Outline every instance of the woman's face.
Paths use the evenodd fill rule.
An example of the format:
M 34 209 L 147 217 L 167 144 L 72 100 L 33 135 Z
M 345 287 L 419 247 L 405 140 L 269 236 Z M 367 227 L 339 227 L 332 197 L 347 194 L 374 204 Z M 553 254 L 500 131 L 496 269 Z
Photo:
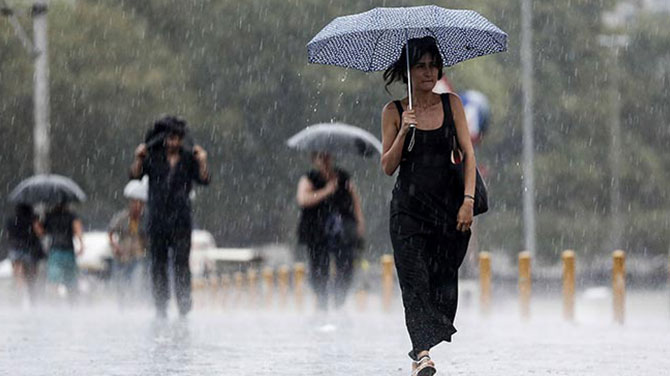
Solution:
M 425 53 L 417 63 L 410 68 L 410 73 L 412 82 L 411 83 L 415 90 L 426 91 L 432 91 L 438 79 L 439 67 L 430 53 Z

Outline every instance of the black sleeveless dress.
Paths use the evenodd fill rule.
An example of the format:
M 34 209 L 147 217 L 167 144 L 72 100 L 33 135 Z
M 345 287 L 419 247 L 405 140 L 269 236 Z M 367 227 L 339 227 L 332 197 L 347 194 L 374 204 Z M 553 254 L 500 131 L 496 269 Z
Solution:
M 413 347 L 409 355 L 414 360 L 419 351 L 428 350 L 443 341 L 449 341 L 456 330 L 453 324 L 456 311 L 458 294 L 458 270 L 465 256 L 471 231 L 463 232 L 456 230 L 456 217 L 463 200 L 463 188 L 458 188 L 456 170 L 450 162 L 451 138 L 456 131 L 448 96 L 443 94 L 441 98 L 445 117 L 440 128 L 433 130 L 415 129 L 415 142 L 412 151 L 408 151 L 411 133 L 406 136 L 397 181 L 394 187 L 390 213 L 390 231 L 398 277 L 401 289 L 407 327 Z M 400 102 L 395 102 L 401 112 Z

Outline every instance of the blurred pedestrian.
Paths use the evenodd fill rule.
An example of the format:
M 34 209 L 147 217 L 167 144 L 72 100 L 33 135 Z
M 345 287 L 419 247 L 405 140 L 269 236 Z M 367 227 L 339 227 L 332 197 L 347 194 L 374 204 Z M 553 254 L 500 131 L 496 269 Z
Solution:
M 145 142 L 138 146 L 135 153 L 135 159 L 131 167 L 131 178 L 138 179 L 147 174 L 149 181 L 149 190 L 147 208 L 152 280 L 152 291 L 158 317 L 165 317 L 167 313 L 167 304 L 169 297 L 168 268 L 168 257 L 170 249 L 174 268 L 174 284 L 178 308 L 181 316 L 185 316 L 192 308 L 191 291 L 191 273 L 189 267 L 192 227 L 190 195 L 193 181 L 205 185 L 211 180 L 207 164 L 207 152 L 197 144 L 191 149 L 186 147 L 184 140 L 187 133 L 187 126 L 184 120 L 171 116 L 165 116 L 155 123 Z
M 312 154 L 313 169 L 299 179 L 297 193 L 297 201 L 302 210 L 298 232 L 300 244 L 307 245 L 311 283 L 317 297 L 318 308 L 326 311 L 328 307 L 328 284 L 330 273 L 330 261 L 332 256 L 335 262 L 334 294 L 335 306 L 340 307 L 344 304 L 352 279 L 356 245 L 363 239 L 365 226 L 359 197 L 349 173 L 335 166 L 330 154 L 319 152 Z
M 5 224 L 6 238 L 9 248 L 9 258 L 12 264 L 14 278 L 17 288 L 20 293 L 26 292 L 30 302 L 34 302 L 35 294 L 35 287 L 37 276 L 39 261 L 45 257 L 40 238 L 43 234 L 43 227 L 40 222 L 31 205 L 25 204 L 18 204 L 15 207 L 14 214 L 8 217 Z
M 408 98 L 388 103 L 382 110 L 382 132 L 383 154 L 381 161 L 384 172 L 390 176 L 399 169 L 391 203 L 390 218 L 390 231 L 398 277 L 402 293 L 406 323 L 412 345 L 409 355 L 413 360 L 413 375 L 433 375 L 436 371 L 428 350 L 443 341 L 449 342 L 456 330 L 453 324 L 456 312 L 458 293 L 458 270 L 466 253 L 473 216 L 476 163 L 462 104 L 458 96 L 451 94 L 436 94 L 432 91 L 438 79 L 442 77 L 443 61 L 434 39 L 427 37 L 409 40 L 409 59 L 413 98 L 413 109 L 408 109 Z M 404 46 L 399 60 L 384 73 L 387 87 L 395 81 L 407 82 L 406 50 Z M 464 157 L 463 174 L 466 188 L 458 188 L 459 171 L 451 161 L 454 136 L 458 141 Z
M 108 232 L 114 258 L 112 271 L 112 275 L 117 291 L 117 295 L 120 307 L 124 308 L 128 303 L 128 296 L 132 295 L 134 299 L 139 297 L 139 290 L 143 287 L 146 257 L 146 233 L 143 219 L 144 207 L 144 202 L 137 199 L 129 199 L 127 208 L 115 214 L 109 225 Z
M 83 226 L 82 222 L 76 214 L 72 212 L 67 203 L 62 203 L 58 204 L 47 213 L 45 218 L 44 225 L 45 232 L 50 241 L 47 264 L 47 280 L 52 288 L 56 288 L 59 295 L 68 297 L 71 301 L 75 299 L 78 294 L 78 268 L 76 262 L 76 256 L 80 256 L 84 253 L 83 230 Z M 75 252 L 74 237 L 78 240 L 79 247 Z

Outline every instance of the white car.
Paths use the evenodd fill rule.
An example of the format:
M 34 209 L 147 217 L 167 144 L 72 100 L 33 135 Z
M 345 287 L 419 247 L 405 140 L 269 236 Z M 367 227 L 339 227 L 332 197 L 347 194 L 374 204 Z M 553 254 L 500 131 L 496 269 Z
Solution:
M 80 269 L 97 274 L 103 274 L 110 271 L 109 270 L 113 256 L 107 231 L 92 231 L 84 233 L 83 237 L 84 245 L 84 253 L 77 258 L 77 263 Z M 205 230 L 192 230 L 190 266 L 194 274 L 202 273 L 205 267 L 207 256 L 212 249 L 216 249 L 216 244 L 214 238 L 210 232 Z

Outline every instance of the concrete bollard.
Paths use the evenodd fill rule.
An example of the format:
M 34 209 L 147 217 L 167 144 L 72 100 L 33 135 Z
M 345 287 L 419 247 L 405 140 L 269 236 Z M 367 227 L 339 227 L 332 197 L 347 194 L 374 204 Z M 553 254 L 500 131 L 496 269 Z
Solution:
M 613 266 L 612 283 L 614 319 L 616 323 L 623 324 L 625 320 L 625 289 L 626 285 L 625 256 L 625 252 L 622 250 L 617 250 L 613 252 Z
M 566 250 L 562 253 L 563 271 L 562 275 L 563 279 L 563 315 L 565 320 L 574 321 L 575 297 L 575 252 L 572 250 Z
M 258 273 L 256 269 L 250 268 L 247 271 L 247 282 L 248 290 L 247 288 L 248 303 L 250 308 L 255 308 L 258 303 L 257 291 L 258 293 Z
M 284 307 L 286 306 L 289 287 L 289 283 L 290 273 L 288 266 L 281 266 L 278 270 L 277 281 L 278 285 L 279 299 L 279 306 Z
M 302 309 L 304 302 L 304 289 L 305 267 L 305 263 L 296 263 L 294 266 L 294 285 L 295 303 L 298 310 Z
M 266 308 L 271 308 L 272 306 L 274 290 L 274 270 L 269 267 L 265 267 L 262 271 L 262 275 L 264 287 L 263 286 L 264 303 Z
M 518 259 L 519 275 L 519 287 L 520 309 L 522 319 L 526 320 L 530 318 L 531 283 L 531 254 L 527 250 L 519 253 Z
M 480 283 L 480 310 L 483 315 L 487 315 L 490 313 L 491 299 L 491 263 L 490 254 L 487 252 L 480 252 L 479 255 Z
M 384 311 L 390 311 L 393 291 L 393 272 L 394 260 L 392 255 L 385 254 L 381 257 L 382 277 L 382 307 Z

